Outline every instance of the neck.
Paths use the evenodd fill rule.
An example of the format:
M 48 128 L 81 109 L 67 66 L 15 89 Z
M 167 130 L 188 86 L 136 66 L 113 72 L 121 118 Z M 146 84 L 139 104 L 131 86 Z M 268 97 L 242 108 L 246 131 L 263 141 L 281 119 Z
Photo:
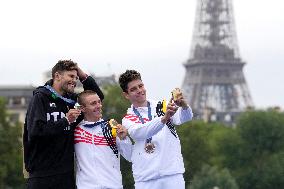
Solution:
M 100 120 L 102 118 L 100 117 L 94 117 L 93 115 L 91 116 L 85 114 L 84 120 L 87 121 L 92 122 L 96 122 Z
M 135 108 L 142 107 L 147 107 L 147 100 L 143 101 L 145 102 L 139 102 L 133 103 L 133 105 Z
M 59 87 L 59 84 L 58 86 L 55 82 L 52 86 L 53 89 L 59 94 L 63 96 L 64 95 L 64 91 Z

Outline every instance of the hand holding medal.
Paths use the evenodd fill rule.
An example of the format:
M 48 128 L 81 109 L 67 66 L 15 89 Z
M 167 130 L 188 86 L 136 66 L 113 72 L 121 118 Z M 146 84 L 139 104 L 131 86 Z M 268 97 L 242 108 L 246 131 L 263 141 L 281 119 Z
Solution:
M 109 121 L 109 125 L 110 125 L 112 129 L 111 130 L 113 138 L 114 137 L 118 136 L 117 135 L 118 122 L 115 120 L 114 119 L 110 119 Z
M 112 129 L 112 134 L 115 138 L 117 135 L 120 139 L 121 140 L 125 139 L 128 134 L 127 129 L 117 122 L 116 120 L 112 119 L 108 121 L 110 122 L 109 123 Z
M 173 101 L 177 106 L 184 108 L 182 109 L 186 109 L 188 106 L 188 105 L 185 100 L 181 91 L 179 88 L 176 88 L 171 92 Z
M 165 123 L 174 115 L 178 108 L 178 107 L 182 107 L 184 109 L 188 108 L 188 106 L 184 98 L 180 89 L 179 88 L 175 88 L 175 89 L 171 91 L 171 98 L 168 104 L 167 105 L 165 100 L 163 100 L 162 106 L 162 110 L 165 114 L 163 118 L 162 117 L 162 122 Z
M 74 109 L 78 109 L 76 110 L 80 109 L 81 105 L 77 102 L 76 104 L 75 102 Z
M 174 102 L 173 99 L 173 98 L 172 96 L 168 104 L 167 105 L 165 100 L 163 100 L 162 107 L 163 105 L 162 110 L 163 111 L 165 115 L 161 118 L 161 122 L 164 124 L 166 124 L 170 119 L 176 112 L 178 108 Z
M 77 102 L 74 106 L 74 109 L 70 109 L 66 114 L 66 116 L 65 116 L 69 123 L 69 124 L 75 122 L 77 118 L 78 118 L 81 113 L 80 106 Z
M 182 94 L 180 89 L 178 88 L 174 88 L 176 89 L 172 90 L 172 92 L 171 92 L 173 100 L 176 101 L 183 96 L 182 95 Z

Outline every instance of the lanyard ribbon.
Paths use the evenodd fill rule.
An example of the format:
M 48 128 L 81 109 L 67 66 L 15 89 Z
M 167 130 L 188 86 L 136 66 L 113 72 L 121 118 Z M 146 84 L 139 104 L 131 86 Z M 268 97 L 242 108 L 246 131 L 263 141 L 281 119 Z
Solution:
M 106 140 L 109 146 L 113 152 L 116 156 L 117 158 L 119 157 L 118 154 L 118 149 L 116 143 L 116 139 L 117 138 L 113 137 L 111 130 L 111 126 L 108 123 L 109 120 L 104 120 L 102 121 L 90 124 L 84 124 L 83 126 L 88 128 L 92 128 L 99 125 L 101 126 L 104 137 Z
M 53 88 L 49 85 L 45 85 L 44 87 L 49 90 L 52 94 L 66 102 L 72 105 L 74 105 L 76 102 L 74 100 L 66 98 L 59 94 L 53 89 L 55 88 Z
M 138 117 L 141 123 L 144 124 L 145 122 L 143 118 L 137 109 L 133 106 L 133 111 Z M 148 119 L 151 121 L 152 120 L 151 107 L 149 102 L 147 100 L 148 115 Z M 145 141 L 148 143 L 150 143 L 152 139 L 152 137 L 149 138 Z
M 102 121 L 90 124 L 84 124 L 83 126 L 88 128 L 92 128 L 99 125 L 103 126 L 105 125 L 103 123 L 107 122 L 109 120 L 104 120 Z M 101 125 L 101 124 L 102 124 L 103 125 Z

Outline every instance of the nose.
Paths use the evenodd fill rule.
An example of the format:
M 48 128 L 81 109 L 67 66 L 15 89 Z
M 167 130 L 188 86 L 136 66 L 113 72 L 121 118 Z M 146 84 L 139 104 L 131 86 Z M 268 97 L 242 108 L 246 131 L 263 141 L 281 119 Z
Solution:
M 141 93 L 143 89 L 142 88 L 138 88 L 137 92 L 140 94 Z
M 100 103 L 98 103 L 97 106 L 97 108 L 101 109 L 102 108 L 102 104 Z

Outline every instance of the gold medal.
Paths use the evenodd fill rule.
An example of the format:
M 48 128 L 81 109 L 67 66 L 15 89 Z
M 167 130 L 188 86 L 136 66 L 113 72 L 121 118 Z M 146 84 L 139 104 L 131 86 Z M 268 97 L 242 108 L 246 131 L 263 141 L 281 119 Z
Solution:
M 154 152 L 155 150 L 155 145 L 154 144 L 150 142 L 151 143 L 147 143 L 145 144 L 145 148 L 144 148 L 146 153 L 150 154 Z
M 178 88 L 176 88 L 171 92 L 172 96 L 172 97 L 174 101 L 179 100 L 177 99 L 181 97 L 179 96 L 183 95 L 181 94 L 181 90 Z
M 112 129 L 111 130 L 113 137 L 116 137 L 117 135 L 117 130 L 118 126 L 117 128 L 118 122 L 116 120 L 112 119 L 111 120 L 110 118 L 109 123 Z

